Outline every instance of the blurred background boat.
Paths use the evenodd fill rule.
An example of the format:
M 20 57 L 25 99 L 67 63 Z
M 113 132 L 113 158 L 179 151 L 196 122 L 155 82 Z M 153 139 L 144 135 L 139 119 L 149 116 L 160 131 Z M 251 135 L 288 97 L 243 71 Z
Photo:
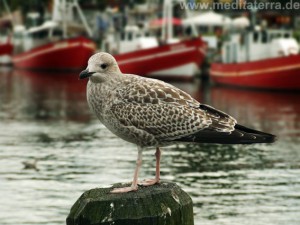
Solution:
M 255 27 L 253 25 L 247 31 L 239 32 L 229 31 L 225 40 L 222 44 L 220 63 L 216 61 L 211 64 L 210 73 L 212 81 L 218 84 L 252 88 L 275 89 L 280 89 L 300 90 L 300 64 L 299 45 L 293 35 L 291 30 L 277 29 L 271 29 L 264 26 Z
M 193 79 L 195 75 L 200 72 L 200 66 L 204 58 L 203 48 L 204 42 L 199 39 L 194 39 L 190 40 L 180 41 L 179 43 L 171 44 L 164 44 L 159 46 L 116 55 L 115 56 L 120 68 L 123 73 L 128 73 L 137 74 L 145 76 L 162 78 L 167 79 L 179 79 L 184 80 L 189 79 Z
M 191 29 L 191 27 L 195 27 L 197 32 L 201 35 L 202 40 L 206 42 L 206 56 L 203 63 L 201 67 L 201 78 L 208 79 L 210 65 L 214 60 L 215 55 L 219 54 L 219 48 L 223 41 L 222 38 L 223 34 L 227 32 L 228 29 L 235 29 L 238 31 L 245 30 L 250 24 L 249 19 L 245 16 L 239 16 L 233 19 L 226 14 L 218 13 L 212 10 L 207 10 L 209 11 L 204 11 L 200 13 L 195 13 L 182 21 L 183 25 L 185 29 Z
M 117 31 L 112 32 L 103 42 L 101 50 L 112 53 L 115 57 L 123 73 L 127 73 L 138 74 L 143 76 L 147 76 L 171 79 L 190 79 L 200 73 L 200 69 L 206 53 L 206 44 L 197 33 L 188 36 L 183 34 L 175 36 L 174 28 L 182 25 L 181 19 L 173 16 L 174 1 L 168 0 L 164 0 L 162 10 L 162 18 L 154 19 L 149 22 L 146 27 L 141 28 L 136 25 L 130 25 L 125 27 L 121 33 Z M 155 33 L 160 35 L 159 39 Z
M 9 37 L 5 37 L 8 39 L 3 41 L 2 41 L 3 39 L 0 35 L 0 64 L 10 64 L 11 62 L 11 56 L 13 52 L 13 46 L 11 42 Z
M 11 15 L 9 12 L 8 15 L 6 15 L 0 16 L 0 65 L 7 65 L 11 64 L 11 56 L 13 52 L 13 45 L 11 40 L 11 36 L 10 27 L 12 22 Z M 7 10 L 9 10 L 8 6 L 5 1 L 1 1 L 3 2 L 0 2 L 0 7 L 2 7 L 6 9 Z
M 74 70 L 84 68 L 89 58 L 96 50 L 96 46 L 94 42 L 85 36 L 92 37 L 92 32 L 82 12 L 77 0 L 68 1 L 64 0 L 55 0 L 54 2 L 51 20 L 45 21 L 41 26 L 34 26 L 28 29 L 21 26 L 17 27 L 14 27 L 14 53 L 12 59 L 14 66 L 20 68 L 27 69 Z M 81 21 L 82 26 L 77 24 L 74 15 L 76 12 Z M 41 15 L 34 13 L 30 15 L 34 19 L 39 17 Z

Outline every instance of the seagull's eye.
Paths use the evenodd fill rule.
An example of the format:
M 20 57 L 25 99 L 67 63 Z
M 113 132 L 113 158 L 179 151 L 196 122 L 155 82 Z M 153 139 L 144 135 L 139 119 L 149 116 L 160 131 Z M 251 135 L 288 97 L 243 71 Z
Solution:
M 108 65 L 106 64 L 102 64 L 99 66 L 103 69 L 106 69 Z

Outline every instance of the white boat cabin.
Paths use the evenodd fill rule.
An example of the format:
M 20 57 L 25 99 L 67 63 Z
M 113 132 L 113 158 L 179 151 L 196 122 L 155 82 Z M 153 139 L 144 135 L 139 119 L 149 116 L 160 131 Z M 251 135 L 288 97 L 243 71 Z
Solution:
M 42 24 L 38 26 L 34 26 L 27 28 L 22 25 L 18 25 L 14 26 L 13 36 L 14 48 L 14 53 L 19 53 L 30 50 L 37 47 L 44 45 L 48 43 L 54 42 L 65 39 L 82 35 L 88 36 L 92 37 L 92 31 L 88 25 L 79 5 L 77 0 L 54 0 L 54 8 L 52 14 L 51 19 L 47 20 Z M 41 16 L 37 13 L 29 13 L 28 16 L 33 21 Z M 37 21 L 33 22 L 37 24 Z
M 30 49 L 41 46 L 45 44 L 49 43 L 49 41 L 57 41 L 61 39 L 62 37 L 62 30 L 58 25 L 58 24 L 53 21 L 46 21 L 45 23 L 40 26 L 33 27 L 28 29 L 21 25 L 15 26 L 14 31 L 14 37 L 15 53 L 18 53 L 30 50 Z
M 126 26 L 124 30 L 125 31 L 118 34 L 112 32 L 108 34 L 106 39 L 103 41 L 102 45 L 102 49 L 113 54 L 119 54 L 128 52 L 132 52 L 138 50 L 150 48 L 158 46 L 158 42 L 156 38 L 152 36 L 152 37 L 146 35 L 139 27 L 135 26 Z
M 236 33 L 229 35 L 228 39 L 223 43 L 222 50 L 222 63 L 236 63 L 243 62 L 254 61 L 285 56 L 288 56 L 292 54 L 299 54 L 299 45 L 296 40 L 292 36 L 292 31 L 276 30 L 262 30 L 260 31 L 254 31 L 242 33 Z

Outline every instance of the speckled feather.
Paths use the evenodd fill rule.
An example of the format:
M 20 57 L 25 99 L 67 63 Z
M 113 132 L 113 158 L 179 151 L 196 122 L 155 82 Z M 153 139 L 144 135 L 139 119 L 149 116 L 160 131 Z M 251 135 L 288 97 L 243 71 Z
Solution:
M 89 59 L 87 70 L 83 71 L 82 78 L 90 77 L 87 87 L 87 97 L 89 105 L 101 122 L 112 132 L 125 140 L 136 144 L 141 147 L 160 146 L 171 144 L 175 142 L 199 142 L 233 144 L 270 143 L 276 141 L 276 136 L 238 125 L 235 119 L 225 113 L 207 105 L 199 103 L 188 94 L 181 90 L 171 85 L 161 81 L 130 74 L 122 74 L 115 59 L 109 53 L 97 53 Z
M 221 112 L 218 115 L 212 114 L 200 108 L 200 103 L 193 99 L 190 95 L 171 85 L 161 81 L 139 77 L 138 76 L 126 75 L 127 81 L 126 87 L 118 89 L 118 96 L 123 102 L 112 106 L 112 110 L 121 123 L 126 126 L 130 126 L 132 125 L 154 135 L 160 142 L 172 141 L 184 136 L 189 135 L 209 127 L 217 131 L 226 132 L 232 131 L 236 122 L 233 118 Z M 220 114 L 225 115 L 221 118 Z
M 190 96 L 190 95 L 175 87 L 159 80 L 151 79 L 129 74 L 122 74 L 121 79 L 114 79 L 109 82 L 101 84 L 102 88 L 89 86 L 90 93 L 88 99 L 92 109 L 93 109 L 98 117 L 112 132 L 126 140 L 142 146 L 154 146 L 171 144 L 180 138 L 193 134 L 207 128 L 220 132 L 225 132 L 229 133 L 233 130 L 236 123 L 235 119 L 222 112 L 215 110 L 219 113 L 211 113 L 200 108 L 201 104 Z M 95 96 L 107 96 L 104 101 Z

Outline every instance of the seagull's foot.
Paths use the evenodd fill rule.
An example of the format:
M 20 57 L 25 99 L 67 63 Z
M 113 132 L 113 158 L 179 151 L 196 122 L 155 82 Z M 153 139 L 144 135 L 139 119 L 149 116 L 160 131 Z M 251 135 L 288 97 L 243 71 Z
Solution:
M 133 191 L 137 191 L 138 189 L 138 187 L 134 187 L 130 186 L 131 187 L 116 188 L 115 188 L 111 191 L 109 192 L 112 193 L 125 193 Z
M 156 184 L 160 183 L 159 182 L 159 179 L 155 178 L 153 179 L 149 179 L 143 180 L 143 181 L 139 183 L 139 185 L 144 186 L 150 186 Z

